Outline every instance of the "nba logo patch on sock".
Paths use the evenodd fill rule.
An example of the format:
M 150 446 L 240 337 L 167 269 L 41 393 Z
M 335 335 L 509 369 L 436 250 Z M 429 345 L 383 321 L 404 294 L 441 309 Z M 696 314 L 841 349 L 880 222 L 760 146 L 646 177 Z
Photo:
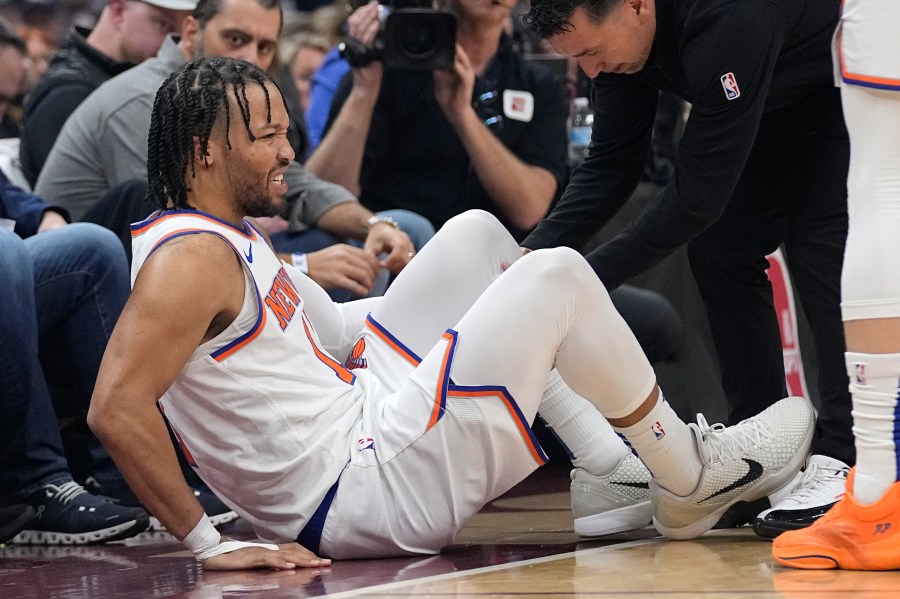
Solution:
M 375 451 L 375 444 L 374 439 L 369 437 L 361 438 L 357 441 L 358 451 L 371 450 Z
M 659 421 L 656 421 L 651 428 L 657 440 L 662 439 L 666 434 L 663 427 Z
M 729 72 L 721 76 L 721 83 L 725 93 L 726 97 L 729 101 L 738 98 L 741 94 L 733 72 Z
M 854 382 L 859 385 L 866 385 L 866 363 L 854 363 Z

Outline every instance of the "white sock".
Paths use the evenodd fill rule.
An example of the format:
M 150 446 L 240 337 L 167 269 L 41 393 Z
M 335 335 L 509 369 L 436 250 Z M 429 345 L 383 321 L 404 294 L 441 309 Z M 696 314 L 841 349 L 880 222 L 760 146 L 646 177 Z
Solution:
M 584 469 L 591 474 L 597 476 L 604 476 L 611 473 L 629 450 L 604 417 L 590 402 L 577 394 L 563 381 L 556 369 L 551 372 L 539 409 L 540 416 L 569 452 L 573 466 Z
M 623 436 L 648 468 L 659 485 L 674 494 L 684 496 L 691 494 L 697 487 L 703 467 L 696 445 L 695 437 L 688 427 L 671 408 L 660 391 L 659 400 L 647 416 L 634 425 L 622 428 L 612 427 Z
M 856 467 L 852 492 L 855 499 L 861 504 L 872 504 L 878 501 L 893 483 L 898 481 L 898 461 L 900 457 L 895 439 L 900 432 L 900 409 L 898 405 L 898 383 L 900 379 L 900 354 L 868 354 L 847 352 L 845 355 L 853 404 L 853 429 L 857 454 Z

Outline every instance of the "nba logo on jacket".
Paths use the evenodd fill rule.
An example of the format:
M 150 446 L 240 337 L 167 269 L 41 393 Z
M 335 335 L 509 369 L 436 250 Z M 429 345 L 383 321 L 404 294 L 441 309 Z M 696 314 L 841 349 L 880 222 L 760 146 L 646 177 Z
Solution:
M 727 100 L 733 100 L 739 97 L 741 93 L 733 73 L 729 72 L 721 76 L 721 81 Z

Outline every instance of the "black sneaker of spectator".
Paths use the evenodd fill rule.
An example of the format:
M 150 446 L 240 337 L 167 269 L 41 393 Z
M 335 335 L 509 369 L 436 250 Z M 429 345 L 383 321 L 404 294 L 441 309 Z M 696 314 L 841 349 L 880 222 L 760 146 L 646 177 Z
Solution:
M 149 516 L 144 509 L 119 505 L 103 497 L 88 493 L 82 486 L 72 480 L 58 485 L 47 484 L 25 500 L 36 510 L 35 518 L 13 538 L 13 543 L 24 544 L 48 544 L 81 545 L 113 541 L 133 537 L 149 527 Z
M 11 539 L 35 518 L 35 511 L 31 506 L 23 504 L 15 504 L 17 505 L 0 506 L 0 543 L 5 543 Z
M 207 489 L 192 488 L 193 493 L 198 500 L 214 526 L 218 526 L 237 519 L 238 515 L 225 504 L 213 493 Z M 127 485 L 117 486 L 108 486 L 100 485 L 93 477 L 89 477 L 84 485 L 93 493 L 106 497 L 115 502 L 126 506 L 143 507 L 138 498 Z M 164 531 L 165 527 L 151 514 L 149 530 L 154 531 Z

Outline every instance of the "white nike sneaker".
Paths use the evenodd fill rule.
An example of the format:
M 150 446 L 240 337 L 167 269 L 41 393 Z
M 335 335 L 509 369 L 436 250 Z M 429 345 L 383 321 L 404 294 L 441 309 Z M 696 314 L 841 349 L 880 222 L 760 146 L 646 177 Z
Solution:
M 806 470 L 798 486 L 793 492 L 769 509 L 759 513 L 753 524 L 754 532 L 763 537 L 774 538 L 783 532 L 808 527 L 822 516 L 844 496 L 850 467 L 842 461 L 822 455 L 815 454 L 809 458 Z
M 580 468 L 573 469 L 571 473 L 571 503 L 576 534 L 583 537 L 594 537 L 633 530 L 649 526 L 652 520 L 653 509 L 650 500 L 649 482 L 651 477 L 649 469 L 635 456 L 629 451 L 609 475 L 602 477 L 595 476 Z
M 774 493 L 783 487 L 792 483 L 804 462 L 812 440 L 815 418 L 811 404 L 801 397 L 789 397 L 778 402 L 758 415 L 726 428 L 723 424 L 708 425 L 704 417 L 698 414 L 698 423 L 688 425 L 694 433 L 703 468 L 698 485 L 693 493 L 685 497 L 677 496 L 652 481 L 650 487 L 654 510 L 654 525 L 661 534 L 673 539 L 688 539 L 697 537 L 712 528 L 729 507 L 739 502 L 752 502 Z

